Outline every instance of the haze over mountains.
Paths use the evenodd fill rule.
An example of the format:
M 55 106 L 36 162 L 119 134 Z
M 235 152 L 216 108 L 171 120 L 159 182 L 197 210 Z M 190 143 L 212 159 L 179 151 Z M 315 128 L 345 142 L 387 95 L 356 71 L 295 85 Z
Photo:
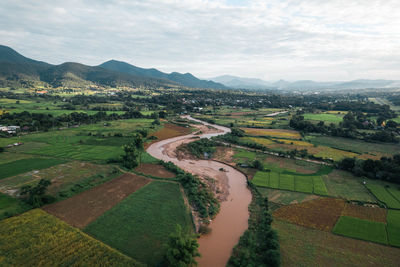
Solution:
M 303 80 L 291 82 L 283 80 L 272 82 L 259 79 L 255 78 L 247 78 L 228 75 L 222 75 L 209 79 L 222 84 L 226 86 L 231 88 L 244 89 L 267 89 L 290 90 L 307 90 L 330 89 L 354 89 L 377 88 L 387 88 L 400 87 L 400 80 L 372 80 L 364 79 L 349 81 L 327 82 L 318 82 L 310 80 Z
M 88 84 L 93 83 L 105 86 L 163 86 L 167 87 L 172 86 L 181 86 L 199 88 L 226 89 L 224 85 L 210 81 L 200 80 L 189 73 L 183 74 L 175 72 L 170 74 L 164 73 L 155 69 L 146 69 L 137 67 L 124 62 L 112 60 L 104 63 L 98 66 L 88 66 L 80 63 L 68 62 L 58 65 L 53 65 L 43 62 L 30 59 L 25 57 L 9 47 L 0 45 L 0 80 L 7 81 L 23 80 L 24 82 L 29 81 L 41 81 L 55 87 L 67 85 Z

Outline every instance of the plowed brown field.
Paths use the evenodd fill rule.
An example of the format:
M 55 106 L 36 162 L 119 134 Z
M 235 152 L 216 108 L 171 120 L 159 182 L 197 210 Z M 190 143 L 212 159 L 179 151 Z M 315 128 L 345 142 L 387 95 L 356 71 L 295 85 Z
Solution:
M 273 214 L 274 217 L 299 225 L 321 230 L 327 231 L 331 231 L 336 223 L 338 219 L 341 215 L 345 205 L 345 201 L 340 199 L 328 198 L 321 198 L 319 199 L 313 200 L 297 204 L 294 204 L 282 207 L 276 210 Z
M 135 169 L 135 171 L 142 173 L 146 175 L 149 175 L 162 178 L 174 178 L 176 175 L 173 173 L 167 170 L 164 166 L 155 164 L 146 163 L 142 163 L 140 166 Z
M 151 181 L 144 177 L 126 173 L 108 182 L 65 200 L 46 206 L 43 209 L 47 212 L 58 217 L 74 227 L 83 228 L 96 219 L 105 212 L 110 209 L 132 193 L 136 191 Z
M 347 216 L 354 217 L 367 220 L 386 223 L 386 209 L 362 206 L 346 203 L 346 204 L 342 213 L 343 216 Z

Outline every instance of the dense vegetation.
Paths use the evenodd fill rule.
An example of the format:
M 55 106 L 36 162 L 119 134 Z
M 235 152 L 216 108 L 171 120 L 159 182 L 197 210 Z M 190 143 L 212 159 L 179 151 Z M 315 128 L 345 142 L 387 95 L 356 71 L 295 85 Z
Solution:
M 249 183 L 249 186 L 253 195 L 253 199 L 249 208 L 251 213 L 249 220 L 249 227 L 241 237 L 238 244 L 234 249 L 231 257 L 228 262 L 227 266 L 279 266 L 281 262 L 279 246 L 277 234 L 271 227 L 272 217 L 268 209 L 268 198 L 263 198 L 258 191 L 256 187 Z
M 374 160 L 370 159 L 366 160 L 357 160 L 353 158 L 346 158 L 339 162 L 338 167 L 341 169 L 346 170 L 351 172 L 357 176 L 365 176 L 369 178 L 374 179 L 382 180 L 395 183 L 400 184 L 400 153 L 391 157 L 383 157 L 379 160 Z

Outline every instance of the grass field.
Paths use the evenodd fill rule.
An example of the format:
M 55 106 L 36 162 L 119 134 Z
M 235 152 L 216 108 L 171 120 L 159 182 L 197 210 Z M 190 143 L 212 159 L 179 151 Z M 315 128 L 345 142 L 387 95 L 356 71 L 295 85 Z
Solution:
M 252 179 L 252 183 L 257 186 L 294 191 L 306 193 L 312 193 L 320 195 L 327 195 L 328 193 L 325 184 L 320 175 L 295 175 L 283 172 L 281 173 L 274 171 L 266 172 L 262 171 L 258 171 Z
M 339 137 L 321 136 L 307 136 L 306 139 L 310 142 L 316 145 L 322 146 L 326 146 L 334 148 L 347 150 L 362 154 L 376 155 L 378 157 L 385 155 L 392 155 L 398 153 L 400 150 L 400 145 L 396 144 L 369 143 L 360 140 L 356 140 L 352 139 Z
M 389 208 L 400 209 L 400 202 L 391 194 L 389 192 L 385 187 L 383 184 L 373 184 L 369 182 L 365 185 L 371 192 L 379 201 L 383 203 Z
M 240 129 L 244 130 L 247 135 L 256 136 L 267 136 L 279 138 L 296 139 L 301 139 L 301 136 L 298 131 L 279 129 L 268 129 L 248 128 L 242 128 Z
M 188 231 L 192 231 L 192 224 L 190 216 L 186 207 L 178 184 L 158 181 L 153 182 L 132 194 L 119 204 L 104 214 L 85 228 L 86 232 L 98 239 L 130 256 L 153 266 L 159 264 L 165 252 L 164 244 L 167 242 L 169 234 L 174 230 L 176 224 L 179 224 Z
M 333 170 L 330 174 L 322 176 L 328 191 L 328 195 L 343 198 L 349 200 L 355 200 L 368 202 L 372 202 L 376 203 L 376 199 L 366 188 L 362 183 L 364 179 L 357 177 L 353 176 L 351 173 L 339 170 Z
M 329 232 L 317 230 L 296 225 L 279 220 L 274 220 L 272 227 L 278 232 L 282 262 L 282 266 L 294 267 L 323 266 L 358 266 L 362 267 L 369 266 L 398 266 L 400 259 L 400 249 L 355 239 L 345 237 L 333 234 Z
M 239 158 L 250 160 L 254 160 L 257 156 L 258 155 L 254 152 L 249 151 L 244 149 L 237 149 L 233 157 L 236 158 L 241 159 Z
M 280 190 L 273 189 L 261 187 L 257 187 L 258 191 L 264 196 L 262 197 L 268 197 L 268 200 L 271 202 L 284 205 L 294 204 L 303 202 L 318 198 L 318 196 L 313 195 L 299 192 L 295 192 Z
M 388 244 L 388 242 L 385 224 L 381 222 L 377 222 L 356 218 L 345 216 L 341 216 L 338 221 L 333 230 L 335 234 L 341 235 L 358 239 L 384 244 Z
M 1 179 L 30 171 L 43 169 L 56 165 L 63 163 L 65 163 L 65 160 L 56 159 L 42 158 L 28 158 L 26 159 L 22 159 L 15 161 L 2 164 L 0 164 L 0 179 Z
M 36 209 L 15 217 L 4 220 L 0 222 L 0 265 L 3 266 L 140 266 L 136 261 L 107 246 L 83 233 L 79 230 L 70 226 L 41 210 Z
M 14 215 L 19 214 L 30 209 L 31 207 L 20 200 L 1 193 L 0 194 L 0 220 L 7 218 Z
M 25 173 L 10 177 L 0 180 L 0 191 L 5 192 L 12 192 L 13 191 L 18 192 L 18 189 L 25 185 L 35 185 L 41 179 L 46 179 L 51 181 L 52 183 L 49 187 L 47 193 L 57 198 L 61 198 L 71 196 L 101 183 L 103 183 L 117 176 L 120 172 L 119 170 L 111 165 L 101 165 L 84 162 L 71 161 L 66 163 L 56 165 L 49 168 L 39 170 L 32 172 Z
M 305 120 L 322 121 L 329 123 L 338 123 L 342 121 L 344 116 L 343 114 L 322 113 L 319 114 L 309 113 L 305 113 L 307 114 L 303 114 Z
M 388 234 L 389 244 L 393 246 L 400 247 L 400 211 L 396 210 L 388 210 L 387 219 L 387 228 Z

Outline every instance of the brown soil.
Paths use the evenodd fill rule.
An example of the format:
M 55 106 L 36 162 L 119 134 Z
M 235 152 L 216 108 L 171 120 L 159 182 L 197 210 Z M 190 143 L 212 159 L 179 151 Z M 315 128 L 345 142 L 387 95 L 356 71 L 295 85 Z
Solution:
M 400 249 L 359 240 L 344 237 L 327 232 L 308 228 L 292 224 L 275 219 L 271 226 L 278 232 L 282 262 L 282 266 L 286 267 L 291 266 L 361 266 L 363 267 L 370 266 L 374 267 L 379 266 L 399 266 L 400 258 Z
M 132 193 L 136 191 L 151 181 L 144 177 L 128 173 L 126 173 L 108 182 L 65 200 L 46 206 L 43 209 L 47 212 L 58 217 L 74 227 L 83 228 L 96 219 L 105 212 L 110 209 Z
M 370 207 L 355 205 L 348 203 L 347 202 L 342 213 L 343 216 L 349 216 L 367 220 L 386 223 L 386 209 L 384 209 L 376 207 Z
M 232 164 L 233 162 L 234 149 L 227 147 L 217 147 L 216 150 L 213 155 L 213 159 L 224 162 L 228 164 Z
M 163 140 L 175 137 L 184 135 L 189 134 L 191 133 L 191 129 L 176 125 L 174 124 L 169 123 L 165 124 L 163 128 L 157 131 L 149 136 L 153 136 L 157 137 L 157 140 L 153 140 L 152 142 L 148 143 L 145 144 L 145 149 L 146 149 L 153 143 Z
M 164 166 L 155 164 L 146 163 L 142 163 L 140 166 L 135 169 L 135 171 L 142 173 L 146 175 L 149 175 L 162 178 L 174 178 L 176 175 L 173 173 L 167 170 Z
M 345 205 L 345 201 L 340 199 L 328 198 L 322 198 L 318 199 L 305 202 L 298 204 L 294 204 L 282 207 L 275 211 L 273 214 L 274 217 L 296 224 L 316 229 L 327 231 L 331 231 L 336 223 L 338 219 L 341 215 Z

